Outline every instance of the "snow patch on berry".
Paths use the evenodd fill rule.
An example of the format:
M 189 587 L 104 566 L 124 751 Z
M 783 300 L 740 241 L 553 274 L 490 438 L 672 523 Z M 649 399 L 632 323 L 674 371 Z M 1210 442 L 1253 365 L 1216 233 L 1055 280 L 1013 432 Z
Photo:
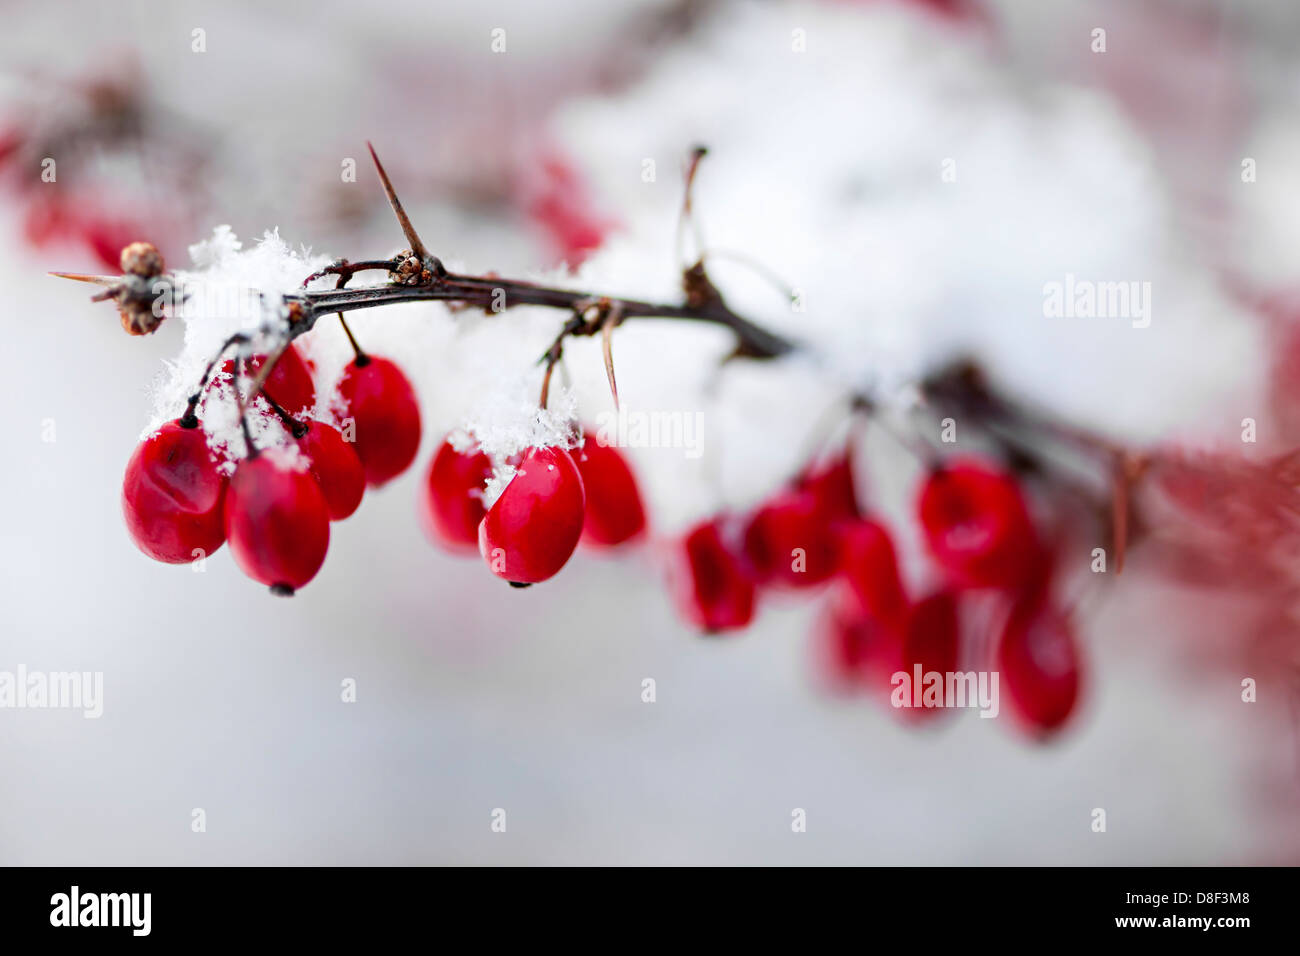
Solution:
M 308 471 L 310 467 L 310 461 L 295 442 L 267 447 L 262 453 L 282 470 L 286 471 L 303 472 Z
M 288 321 L 281 296 L 298 290 L 303 279 L 328 261 L 304 248 L 294 249 L 273 230 L 247 249 L 228 226 L 218 226 L 211 238 L 190 247 L 194 270 L 175 270 L 176 292 L 173 314 L 186 326 L 181 354 L 166 363 L 163 374 L 152 390 L 152 415 L 145 434 L 178 417 L 213 357 L 229 337 L 243 331 L 250 341 L 227 355 L 248 357 L 271 351 L 284 341 Z M 198 410 L 211 447 L 223 457 L 243 457 L 245 446 L 231 385 L 215 376 Z M 257 444 L 286 444 L 288 434 L 266 404 L 258 402 L 249 410 L 249 427 Z
M 581 441 L 577 423 L 578 404 L 573 391 L 552 383 L 547 409 L 539 408 L 537 402 L 537 381 L 535 375 L 526 375 L 485 390 L 466 415 L 461 433 L 471 435 L 481 449 L 493 462 L 494 474 L 487 484 L 484 494 L 485 505 L 490 508 L 517 472 L 509 460 L 531 448 L 556 446 L 567 449 L 576 448 Z
M 483 451 L 494 459 L 504 459 L 533 447 L 557 446 L 567 448 L 576 447 L 579 440 L 576 435 L 577 403 L 572 391 L 552 382 L 547 409 L 538 407 L 538 383 L 535 375 L 524 375 L 506 379 L 482 390 L 465 416 L 463 427 L 476 438 Z

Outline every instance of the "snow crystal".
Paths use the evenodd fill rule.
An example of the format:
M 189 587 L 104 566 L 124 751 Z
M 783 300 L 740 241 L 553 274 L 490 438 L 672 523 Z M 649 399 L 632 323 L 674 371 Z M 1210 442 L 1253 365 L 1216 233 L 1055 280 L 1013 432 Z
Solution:
M 294 250 L 274 231 L 268 231 L 261 240 L 246 250 L 229 226 L 218 226 L 210 239 L 189 247 L 194 270 L 174 270 L 173 319 L 184 323 L 185 333 L 181 354 L 167 364 L 162 379 L 153 390 L 153 413 L 145 434 L 153 432 L 164 422 L 178 417 L 217 352 L 234 333 L 249 335 L 248 343 L 227 353 L 227 358 L 268 352 L 284 339 L 288 324 L 281 296 L 298 290 L 303 279 L 328 261 L 303 249 Z M 246 452 L 232 386 L 216 375 L 198 408 L 210 444 L 218 453 L 240 457 Z M 287 431 L 265 403 L 258 402 L 249 410 L 249 424 L 255 443 L 285 443 Z

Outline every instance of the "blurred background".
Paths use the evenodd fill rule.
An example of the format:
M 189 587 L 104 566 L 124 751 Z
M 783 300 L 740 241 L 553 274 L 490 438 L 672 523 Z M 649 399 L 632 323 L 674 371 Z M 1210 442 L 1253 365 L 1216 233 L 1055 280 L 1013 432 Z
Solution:
M 1250 415 L 1276 451 L 1291 432 L 1276 363 L 1290 341 L 1300 239 L 1300 8 L 1289 2 L 1210 0 L 946 0 L 433 2 L 377 11 L 346 3 L 11 3 L 0 47 L 0 261 L 7 363 L 0 420 L 0 670 L 102 671 L 103 717 L 58 710 L 0 710 L 0 862 L 8 864 L 1103 864 L 1291 863 L 1298 857 L 1295 644 L 1255 642 L 1256 620 L 1290 610 L 1241 591 L 1168 580 L 1134 556 L 1125 576 L 1070 586 L 1087 664 L 1084 705 L 1062 734 L 1044 743 L 968 712 L 933 727 L 909 727 L 872 701 L 827 694 L 817 667 L 818 602 L 771 601 L 746 633 L 701 639 L 675 610 L 663 567 L 676 533 L 714 508 L 751 506 L 797 468 L 814 422 L 846 380 L 900 390 L 936 363 L 972 351 L 1007 392 L 1049 414 L 1123 441 L 1231 448 Z M 557 579 L 522 592 L 429 545 L 416 519 L 417 488 L 436 443 L 495 391 L 530 381 L 557 320 L 528 310 L 484 320 L 412 304 L 357 317 L 357 336 L 410 371 L 424 404 L 425 434 L 418 464 L 334 527 L 325 569 L 291 601 L 271 597 L 218 552 L 201 572 L 155 564 L 134 549 L 120 518 L 121 470 L 153 413 L 151 393 L 184 343 L 179 321 L 142 340 L 125 337 L 111 309 L 47 270 L 107 272 L 123 242 L 147 236 L 180 268 L 190 246 L 226 223 L 248 244 L 270 229 L 321 256 L 391 256 L 403 243 L 367 160 L 373 140 L 427 245 L 454 266 L 671 300 L 677 280 L 673 241 L 688 149 L 708 144 L 695 199 L 709 246 L 745 253 L 798 287 L 808 308 L 796 314 L 749 267 L 720 261 L 713 276 L 741 311 L 820 347 L 833 368 L 715 368 L 729 341 L 707 328 L 625 328 L 616 340 L 621 395 L 635 408 L 702 411 L 706 438 L 698 463 L 669 448 L 634 452 L 656 533 L 648 546 L 616 557 L 580 552 Z M 1153 325 L 1050 324 L 1042 315 L 1042 284 L 1069 274 L 1154 281 Z M 867 442 L 870 499 L 904 537 L 916 467 L 886 442 Z M 575 342 L 564 369 L 584 416 L 609 409 L 598 348 Z M 324 363 L 342 347 L 333 327 L 303 345 Z M 1259 702 L 1241 702 L 1242 678 L 1259 680 Z M 807 811 L 807 833 L 791 832 L 793 809 Z M 1106 809 L 1107 832 L 1092 832 L 1092 809 Z M 926 574 L 909 544 L 908 575 Z

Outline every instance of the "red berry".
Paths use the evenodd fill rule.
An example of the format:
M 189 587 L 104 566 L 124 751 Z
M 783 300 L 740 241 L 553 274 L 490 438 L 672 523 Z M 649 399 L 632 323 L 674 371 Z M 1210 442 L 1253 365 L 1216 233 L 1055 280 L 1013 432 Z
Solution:
M 0 129 L 0 167 L 4 166 L 27 142 L 27 135 L 15 125 Z
M 123 484 L 122 503 L 128 531 L 139 549 L 156 560 L 171 563 L 183 563 L 214 553 L 225 540 L 223 507 L 228 481 L 220 474 L 201 427 L 185 428 L 173 420 L 138 445 L 127 465 Z
M 339 385 L 339 393 L 355 426 L 355 449 L 365 469 L 367 484 L 373 487 L 381 486 L 405 471 L 416 457 L 421 437 L 420 411 L 413 387 L 399 367 L 387 359 L 369 356 L 360 364 L 355 360 L 347 365 Z
M 491 460 L 475 446 L 464 452 L 457 451 L 448 439 L 443 441 L 430 463 L 421 497 L 424 525 L 432 541 L 454 552 L 467 551 L 478 548 L 479 526 L 486 513 L 483 501 L 486 481 L 492 476 Z
M 264 392 L 291 415 L 310 414 L 315 407 L 317 399 L 310 366 L 291 343 L 277 361 L 263 386 Z M 254 355 L 245 365 L 248 375 L 256 375 L 265 359 L 266 355 Z M 229 377 L 233 370 L 233 360 L 227 360 L 222 367 L 223 376 Z
M 121 218 L 115 218 L 102 214 L 86 218 L 82 224 L 82 238 L 107 270 L 115 271 L 119 268 L 122 249 L 132 242 L 139 240 L 146 231 L 140 224 Z
M 582 539 L 597 546 L 617 546 L 641 536 L 646 526 L 646 516 L 635 477 L 626 459 L 615 446 L 602 444 L 588 433 L 573 456 L 582 476 L 586 499 L 586 514 Z
M 1031 577 L 1043 559 L 1021 491 L 1013 478 L 980 462 L 964 461 L 940 467 L 927 478 L 920 494 L 918 508 L 920 521 L 930 550 L 936 561 L 959 584 L 971 587 L 1015 587 Z
M 825 516 L 831 521 L 856 519 L 863 516 L 857 498 L 855 474 L 852 465 L 852 446 L 848 446 L 825 462 L 809 470 L 799 479 L 798 487 L 812 495 Z
M 744 548 L 755 576 L 760 582 L 797 588 L 810 587 L 826 582 L 834 573 L 838 564 L 836 540 L 829 515 L 818 497 L 808 490 L 792 489 L 780 493 L 759 509 L 752 517 L 745 531 Z
M 610 225 L 597 213 L 584 181 L 575 168 L 561 156 L 544 154 L 539 161 L 527 164 L 525 177 L 520 184 L 521 198 L 527 214 L 547 235 L 562 260 L 572 266 L 580 265 L 591 252 L 601 245 Z
M 897 623 L 907 609 L 907 601 L 898 568 L 895 551 L 887 530 L 875 521 L 863 519 L 841 524 L 838 529 L 840 571 L 857 600 L 862 611 L 877 622 Z
M 522 457 L 515 475 L 488 511 L 479 527 L 478 539 L 480 552 L 494 573 L 514 584 L 524 585 L 544 581 L 558 572 L 576 549 L 584 523 L 585 497 L 581 475 L 571 457 L 564 449 L 556 447 L 530 448 Z
M 1045 734 L 1059 728 L 1074 711 L 1079 696 L 1080 680 L 1079 654 L 1068 616 L 1049 601 L 1041 590 L 1020 597 L 1013 607 L 1000 638 L 997 649 L 997 665 L 1002 687 L 1013 713 L 1032 733 Z
M 755 588 L 741 557 L 725 543 L 720 520 L 716 518 L 697 525 L 685 537 L 682 548 L 683 558 L 677 590 L 680 603 L 691 622 L 708 633 L 718 633 L 747 627 L 753 619 L 756 599 Z
M 905 690 L 914 693 L 907 702 L 913 706 L 896 707 L 897 715 L 903 719 L 921 719 L 938 716 L 946 711 L 946 707 L 914 706 L 918 695 L 923 694 L 924 686 L 917 687 L 918 668 L 923 681 L 926 674 L 936 672 L 945 677 L 958 669 L 960 636 L 956 597 L 952 592 L 944 590 L 932 594 L 913 605 L 908 615 L 902 643 L 898 670 L 907 673 L 910 683 L 891 687 L 891 702 L 896 703 Z M 938 703 L 945 705 L 953 704 L 941 698 Z
M 61 197 L 51 196 L 33 200 L 27 207 L 23 225 L 24 238 L 34 246 L 42 246 L 58 238 L 66 237 L 74 231 L 73 214 L 68 203 L 64 202 Z
M 329 510 L 319 485 L 308 471 L 298 469 L 273 450 L 239 462 L 232 477 L 226 504 L 226 530 L 234 560 L 248 576 L 270 587 L 277 593 L 290 594 L 310 581 L 323 565 L 329 542 Z
M 296 441 L 309 462 L 309 471 L 321 488 L 332 521 L 345 519 L 355 512 L 361 503 L 365 488 L 365 474 L 364 469 L 351 444 L 345 441 L 339 431 L 327 423 L 312 420 L 305 423 L 309 430 Z
M 892 674 L 899 669 L 902 657 L 903 615 L 888 623 L 864 613 L 856 597 L 848 590 L 836 590 L 816 629 L 815 660 L 820 680 L 834 692 L 849 692 L 873 689 L 884 699 Z

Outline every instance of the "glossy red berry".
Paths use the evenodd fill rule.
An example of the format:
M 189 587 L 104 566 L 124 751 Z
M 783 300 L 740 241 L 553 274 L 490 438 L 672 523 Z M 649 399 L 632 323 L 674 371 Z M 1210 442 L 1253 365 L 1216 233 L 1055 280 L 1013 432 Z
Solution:
M 330 424 L 313 420 L 304 423 L 307 427 L 307 433 L 296 441 L 309 463 L 309 471 L 321 488 L 332 521 L 345 519 L 356 511 L 362 500 L 365 488 L 365 471 L 351 443 L 346 442 L 340 432 Z
M 308 364 L 294 345 L 290 344 L 277 361 L 263 386 L 264 392 L 291 415 L 310 414 L 315 407 L 317 398 L 311 370 Z M 266 355 L 255 355 L 244 365 L 248 375 L 256 375 L 265 360 Z M 222 374 L 228 378 L 233 372 L 233 360 L 227 360 L 222 367 Z
M 454 552 L 472 551 L 478 547 L 479 527 L 486 513 L 483 497 L 486 483 L 493 473 L 490 458 L 475 446 L 463 452 L 456 449 L 449 440 L 444 439 L 430 463 L 421 495 L 421 511 L 425 529 L 434 543 Z
M 855 597 L 862 612 L 874 620 L 886 623 L 897 623 L 907 611 L 907 602 L 898 567 L 895 550 L 888 532 L 880 523 L 866 519 L 842 523 L 838 528 L 839 560 L 840 572 Z
M 1042 563 L 1041 552 L 1025 501 L 1014 478 L 980 462 L 967 460 L 945 465 L 932 472 L 923 485 L 918 502 L 919 518 L 931 555 L 957 584 L 972 587 L 1017 587 L 1031 578 Z
M 392 361 L 368 355 L 360 365 L 356 359 L 348 365 L 339 384 L 339 394 L 346 408 L 345 417 L 351 418 L 355 429 L 354 438 L 355 449 L 365 469 L 367 484 L 373 487 L 381 486 L 405 471 L 416 457 L 421 437 L 421 420 L 419 407 L 413 387 L 403 372 Z
M 314 577 L 324 562 L 330 537 L 328 505 L 316 479 L 307 471 L 274 450 L 240 461 L 231 480 L 225 509 L 227 534 L 235 561 L 248 576 L 282 594 L 291 594 Z
M 727 544 L 720 519 L 715 518 L 701 523 L 688 532 L 683 542 L 677 585 L 678 600 L 686 615 L 693 624 L 708 633 L 719 633 L 747 627 L 753 619 L 756 601 L 755 587 L 741 556 Z
M 537 447 L 524 453 L 513 477 L 486 514 L 479 528 L 479 550 L 493 572 L 513 584 L 524 585 L 544 581 L 558 572 L 576 549 L 584 525 L 585 497 L 581 475 L 569 452 L 557 447 Z
M 762 583 L 795 588 L 812 587 L 826 582 L 836 571 L 838 564 L 837 544 L 830 517 L 823 504 L 813 492 L 799 488 L 783 491 L 759 508 L 749 521 L 744 537 L 744 549 L 756 579 Z
M 1033 734 L 1045 734 L 1058 729 L 1073 713 L 1079 698 L 1081 668 L 1078 649 L 1068 616 L 1040 592 L 1026 595 L 1017 601 L 1012 609 L 997 646 L 996 658 L 1002 693 L 1012 712 Z
M 153 559 L 169 563 L 185 563 L 214 553 L 225 540 L 223 507 L 228 481 L 218 472 L 216 459 L 209 449 L 202 427 L 186 428 L 173 420 L 138 445 L 126 466 L 122 494 L 122 505 L 128 531 L 139 549 Z
M 624 455 L 615 446 L 602 444 L 589 432 L 580 447 L 572 454 L 582 476 L 586 498 L 586 514 L 582 540 L 597 546 L 616 546 L 640 537 L 646 528 L 645 510 L 635 477 Z

